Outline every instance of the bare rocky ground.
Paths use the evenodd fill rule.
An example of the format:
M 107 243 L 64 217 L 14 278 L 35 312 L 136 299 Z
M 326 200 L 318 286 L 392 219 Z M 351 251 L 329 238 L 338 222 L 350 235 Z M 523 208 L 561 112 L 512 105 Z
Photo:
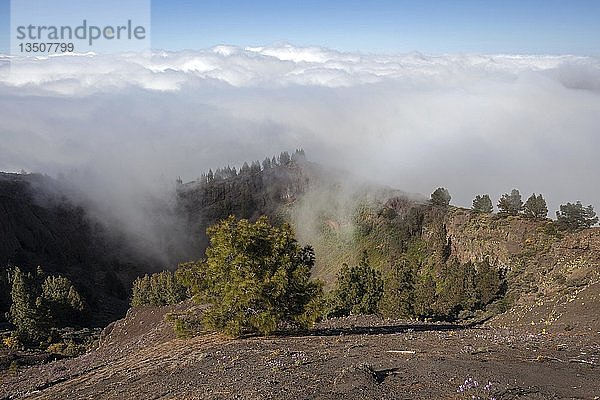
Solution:
M 384 320 L 373 317 L 351 317 L 323 322 L 311 332 L 269 337 L 252 337 L 234 340 L 210 332 L 190 339 L 176 339 L 163 316 L 174 307 L 142 307 L 130 310 L 127 316 L 105 330 L 98 349 L 77 358 L 66 359 L 1 374 L 0 399 L 278 399 L 464 399 L 532 399 L 600 399 L 600 328 L 595 324 L 592 332 L 586 327 L 540 332 L 533 328 L 506 329 L 497 324 L 471 328 L 444 324 L 427 324 Z

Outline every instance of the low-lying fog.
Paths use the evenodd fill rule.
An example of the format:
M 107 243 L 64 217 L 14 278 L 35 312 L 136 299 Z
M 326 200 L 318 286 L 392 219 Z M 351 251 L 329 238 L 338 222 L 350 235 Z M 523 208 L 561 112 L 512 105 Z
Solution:
M 290 46 L 247 48 L 221 46 L 201 51 L 155 52 L 152 56 L 133 54 L 114 56 L 80 55 L 24 59 L 0 57 L 0 170 L 42 172 L 54 176 L 61 175 L 87 197 L 91 212 L 146 240 L 152 240 L 149 218 L 156 202 L 164 201 L 179 175 L 186 181 L 196 179 L 205 169 L 236 164 L 303 147 L 310 160 L 347 171 L 358 176 L 407 191 L 428 194 L 438 186 L 448 187 L 456 205 L 469 206 L 475 194 L 489 193 L 494 200 L 515 186 L 521 190 L 524 200 L 533 192 L 545 194 L 552 217 L 560 203 L 577 200 L 600 207 L 597 175 L 600 168 L 600 60 L 570 56 L 515 56 L 455 55 L 429 56 L 416 53 L 388 56 L 343 53 L 320 48 L 298 48 Z

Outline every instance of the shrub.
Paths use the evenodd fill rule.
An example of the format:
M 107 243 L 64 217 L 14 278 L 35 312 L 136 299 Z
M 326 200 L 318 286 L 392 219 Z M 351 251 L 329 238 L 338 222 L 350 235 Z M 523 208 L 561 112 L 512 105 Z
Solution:
M 67 345 L 63 342 L 57 342 L 59 343 L 54 343 L 48 346 L 46 350 L 47 353 L 54 354 L 62 354 L 66 346 Z
M 378 306 L 383 294 L 383 281 L 380 272 L 369 266 L 368 258 L 365 253 L 360 263 L 356 266 L 350 267 L 346 264 L 344 264 L 338 274 L 336 287 L 333 292 L 332 309 L 329 315 L 336 316 L 343 316 L 351 314 L 375 314 L 378 310 Z
M 18 349 L 20 347 L 20 343 L 17 337 L 15 336 L 11 336 L 7 337 L 2 340 L 3 344 L 6 348 L 14 350 L 14 349 Z
M 189 288 L 196 301 L 212 305 L 203 313 L 203 321 L 208 328 L 219 330 L 234 336 L 247 332 L 258 332 L 265 335 L 273 333 L 282 321 L 306 327 L 315 319 L 314 307 L 322 293 L 322 283 L 309 279 L 314 262 L 314 252 L 310 246 L 300 247 L 290 226 L 286 223 L 279 227 L 272 226 L 265 216 L 253 223 L 245 219 L 237 220 L 232 216 L 207 229 L 210 245 L 206 251 L 206 260 L 183 265 L 178 273 Z
M 201 318 L 197 314 L 192 311 L 187 311 L 182 313 L 169 313 L 165 315 L 165 320 L 172 325 L 175 333 L 178 338 L 189 338 L 202 331 L 202 322 Z

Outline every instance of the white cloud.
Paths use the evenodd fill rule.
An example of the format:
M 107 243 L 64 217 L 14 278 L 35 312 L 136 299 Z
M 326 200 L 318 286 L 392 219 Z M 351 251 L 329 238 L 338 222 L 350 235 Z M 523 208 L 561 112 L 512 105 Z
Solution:
M 277 47 L 252 47 L 219 46 L 202 51 L 154 52 L 151 56 L 146 54 L 96 55 L 92 53 L 42 57 L 12 58 L 12 73 L 4 73 L 0 83 L 12 86 L 36 85 L 40 88 L 59 93 L 61 86 L 56 84 L 68 80 L 76 80 L 81 87 L 81 91 L 87 93 L 91 90 L 103 90 L 132 85 L 155 90 L 180 90 L 182 85 L 207 80 L 215 80 L 237 87 L 278 87 L 294 85 L 309 85 L 335 88 L 383 82 L 405 82 L 409 84 L 421 84 L 425 81 L 431 81 L 438 85 L 451 86 L 462 85 L 476 79 L 489 79 L 510 80 L 528 72 L 559 71 L 556 77 L 572 84 L 580 84 L 578 79 L 597 78 L 599 65 L 598 60 L 584 57 L 564 56 L 523 56 L 501 55 L 492 56 L 464 55 L 429 56 L 417 53 L 384 56 L 343 53 L 318 47 L 302 48 L 286 45 Z M 574 78 L 580 73 L 588 76 Z
M 600 142 L 600 60 L 570 56 L 450 55 L 432 56 L 415 53 L 400 55 L 349 54 L 321 48 L 297 48 L 288 45 L 250 48 L 222 46 L 200 51 L 156 52 L 150 57 L 134 54 L 106 56 L 87 54 L 34 59 L 10 58 L 11 68 L 0 60 L 0 169 L 26 169 L 53 173 L 77 170 L 80 185 L 87 185 L 94 194 L 98 208 L 123 221 L 147 194 L 158 196 L 177 175 L 191 180 L 210 167 L 239 163 L 303 146 L 311 159 L 334 165 L 408 191 L 428 194 L 437 186 L 448 186 L 457 204 L 468 205 L 476 193 L 490 193 L 494 198 L 516 186 L 527 196 L 532 192 L 544 192 L 552 209 L 564 201 L 581 200 L 599 207 L 600 190 L 596 184 L 600 161 L 597 154 Z M 130 223 L 141 226 L 142 216 Z

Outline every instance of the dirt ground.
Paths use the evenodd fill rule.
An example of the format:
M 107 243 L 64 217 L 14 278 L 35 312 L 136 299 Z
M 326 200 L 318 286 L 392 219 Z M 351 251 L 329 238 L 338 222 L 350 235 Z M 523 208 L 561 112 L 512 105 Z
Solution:
M 43 399 L 399 399 L 495 399 L 600 399 L 600 332 L 577 334 L 571 332 L 542 334 L 494 327 L 465 328 L 453 325 L 405 323 L 361 316 L 326 321 L 308 333 L 296 335 L 229 339 L 214 333 L 201 335 L 191 339 L 176 339 L 162 317 L 170 308 L 143 307 L 131 310 L 126 318 L 107 328 L 98 349 L 78 358 L 61 360 L 12 372 L 1 372 L 0 399 L 38 398 Z

